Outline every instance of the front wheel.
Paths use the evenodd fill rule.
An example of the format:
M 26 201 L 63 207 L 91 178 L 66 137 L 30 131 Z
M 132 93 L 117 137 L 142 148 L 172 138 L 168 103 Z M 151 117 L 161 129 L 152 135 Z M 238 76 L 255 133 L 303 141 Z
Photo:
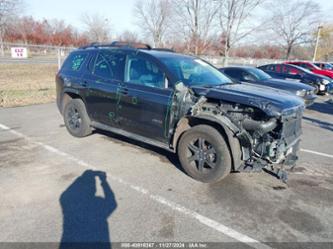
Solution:
M 181 138 L 177 150 L 178 156 L 181 164 L 186 173 L 196 180 L 207 183 L 214 183 L 220 181 L 227 176 L 228 176 L 231 171 L 231 158 L 228 146 L 221 134 L 217 130 L 210 126 L 206 125 L 198 125 L 185 132 L 185 133 Z
M 81 99 L 71 99 L 66 105 L 64 109 L 64 119 L 65 125 L 67 129 L 70 134 L 76 137 L 84 137 L 92 133 L 92 131 L 90 125 L 90 120 L 87 113 L 85 106 L 85 105 Z

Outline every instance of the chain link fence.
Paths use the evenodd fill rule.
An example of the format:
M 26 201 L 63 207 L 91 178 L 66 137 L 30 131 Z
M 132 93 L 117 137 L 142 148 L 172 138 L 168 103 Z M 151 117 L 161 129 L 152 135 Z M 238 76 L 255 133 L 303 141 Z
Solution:
M 3 50 L 3 54 L 0 55 L 0 63 L 4 64 L 9 63 L 42 64 L 57 64 L 59 68 L 65 59 L 71 51 L 75 49 L 74 47 L 65 47 L 57 46 L 39 45 L 23 44 L 11 43 L 4 43 Z M 280 60 L 262 59 L 246 58 L 230 57 L 227 61 L 227 65 L 238 65 L 255 66 L 259 66 L 264 64 L 277 63 L 282 61 Z M 204 59 L 208 61 L 214 65 L 218 67 L 222 67 L 225 62 L 225 58 L 220 56 L 200 56 Z M 27 48 L 27 58 L 12 58 L 11 49 L 14 48 Z
M 278 63 L 284 62 L 282 60 L 264 59 L 245 58 L 235 57 L 230 57 L 226 60 L 224 57 L 212 56 L 201 56 L 201 57 L 217 67 L 222 67 L 226 65 L 233 66 L 253 66 L 255 67 L 267 64 Z
M 0 59 L 0 64 L 11 64 L 15 63 L 20 64 L 57 64 L 59 69 L 65 59 L 71 51 L 75 49 L 74 47 L 64 47 L 58 46 L 38 45 L 27 44 L 13 43 L 4 43 L 1 50 Z M 18 57 L 20 56 L 13 56 L 13 49 L 22 49 L 26 49 L 27 53 L 26 56 Z

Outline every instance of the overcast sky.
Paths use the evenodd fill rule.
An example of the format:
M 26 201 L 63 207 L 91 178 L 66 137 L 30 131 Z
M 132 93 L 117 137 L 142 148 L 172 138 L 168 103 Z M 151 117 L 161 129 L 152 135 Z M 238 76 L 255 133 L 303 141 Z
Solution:
M 79 0 L 54 0 L 50 1 L 42 0 L 26 0 L 26 8 L 24 15 L 31 15 L 39 20 L 44 18 L 51 19 L 55 18 L 64 20 L 68 23 L 82 30 L 82 24 L 81 20 L 82 13 L 98 13 L 108 18 L 112 25 L 113 30 L 117 33 L 127 30 L 133 31 L 138 29 L 135 25 L 135 18 L 133 15 L 133 10 L 136 0 Z M 327 17 L 332 17 L 333 9 L 333 0 L 313 0 L 321 6 L 321 8 Z

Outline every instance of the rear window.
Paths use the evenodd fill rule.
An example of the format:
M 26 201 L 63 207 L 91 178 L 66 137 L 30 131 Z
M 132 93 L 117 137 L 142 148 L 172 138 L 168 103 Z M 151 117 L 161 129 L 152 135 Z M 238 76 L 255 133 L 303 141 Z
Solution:
M 80 71 L 80 70 L 88 55 L 88 53 L 73 53 L 71 54 L 70 54 L 64 63 L 62 69 L 68 71 L 72 71 L 76 72 Z

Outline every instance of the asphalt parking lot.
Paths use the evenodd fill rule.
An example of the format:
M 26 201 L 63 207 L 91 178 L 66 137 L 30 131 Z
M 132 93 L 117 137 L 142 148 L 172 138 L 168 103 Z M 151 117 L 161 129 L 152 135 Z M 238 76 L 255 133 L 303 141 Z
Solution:
M 266 248 L 283 246 L 270 242 L 333 242 L 333 236 L 333 105 L 326 103 L 325 97 L 321 97 L 310 110 L 306 110 L 303 122 L 303 137 L 299 162 L 293 172 L 290 172 L 287 185 L 266 173 L 234 173 L 221 183 L 212 185 L 196 182 L 182 172 L 174 155 L 159 149 L 107 133 L 98 132 L 80 140 L 69 135 L 55 104 L 50 104 L 4 109 L 0 109 L 0 242 L 60 242 L 70 238 L 76 241 L 85 240 L 92 241 L 97 240 L 117 242 L 164 242 L 168 241 L 199 242 L 237 242 L 238 248 Z M 103 179 L 104 172 L 108 176 Z

